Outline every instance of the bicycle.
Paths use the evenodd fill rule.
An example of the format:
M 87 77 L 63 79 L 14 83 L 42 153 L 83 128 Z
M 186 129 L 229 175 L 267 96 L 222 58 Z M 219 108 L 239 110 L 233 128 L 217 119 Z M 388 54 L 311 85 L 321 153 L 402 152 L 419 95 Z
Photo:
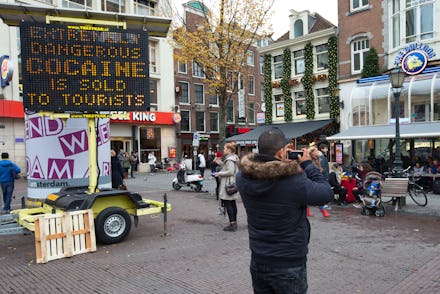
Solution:
M 409 167 L 402 171 L 401 176 L 409 178 L 408 182 L 407 195 L 409 195 L 412 200 L 418 205 L 423 207 L 427 205 L 428 201 L 428 199 L 426 193 L 422 185 L 417 184 L 417 181 L 420 180 L 420 177 L 415 177 L 417 176 L 413 174 L 408 171 L 412 168 L 411 167 L 410 165 Z M 396 201 L 395 197 L 389 197 L 390 198 L 388 199 L 382 199 L 383 202 L 386 203 L 393 201 L 393 204 L 395 200 Z M 394 171 L 390 173 L 383 173 L 387 176 L 392 176 L 390 177 L 396 176 L 396 172 Z M 388 198 L 388 197 L 384 197 L 384 198 Z

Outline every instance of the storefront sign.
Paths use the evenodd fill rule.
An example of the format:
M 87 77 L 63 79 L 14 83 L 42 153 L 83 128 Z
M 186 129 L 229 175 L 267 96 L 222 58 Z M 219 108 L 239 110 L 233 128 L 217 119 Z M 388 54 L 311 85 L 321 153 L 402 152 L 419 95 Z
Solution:
M 176 158 L 177 156 L 177 152 L 176 147 L 168 147 L 168 158 Z
M 422 72 L 426 67 L 428 63 L 428 58 L 424 51 L 418 50 L 413 50 L 415 51 L 408 52 L 403 58 L 401 63 L 402 69 L 406 74 L 411 75 L 416 75 Z
M 1 75 L 1 87 L 3 88 L 9 85 L 9 83 L 12 79 L 13 73 L 13 66 L 11 61 L 10 60 L 8 55 L 4 55 L 0 57 Z
M 135 124 L 145 124 L 166 125 L 171 125 L 175 124 L 174 119 L 174 114 L 176 113 L 170 112 L 151 112 L 145 111 L 147 112 L 129 112 L 127 118 L 120 118 L 110 120 L 113 122 L 117 122 Z M 127 112 L 125 112 L 118 112 L 123 114 Z
M 434 49 L 428 45 L 418 42 L 409 44 L 402 49 L 397 55 L 394 60 L 394 66 L 401 66 L 403 71 L 409 75 L 413 75 L 421 73 L 425 68 L 428 62 L 428 60 L 436 56 Z
M 176 113 L 173 115 L 173 119 L 174 123 L 178 124 L 179 123 L 181 122 L 181 117 L 180 113 Z
M 48 111 L 85 111 L 89 112 L 120 110 L 133 111 L 150 108 L 150 92 L 148 54 L 148 31 L 136 30 L 124 30 L 115 28 L 82 26 L 69 26 L 54 24 L 48 24 L 20 22 L 23 95 L 24 107 L 29 110 Z
M 257 114 L 257 124 L 261 124 L 265 123 L 265 114 L 264 112 L 260 112 L 258 113 Z

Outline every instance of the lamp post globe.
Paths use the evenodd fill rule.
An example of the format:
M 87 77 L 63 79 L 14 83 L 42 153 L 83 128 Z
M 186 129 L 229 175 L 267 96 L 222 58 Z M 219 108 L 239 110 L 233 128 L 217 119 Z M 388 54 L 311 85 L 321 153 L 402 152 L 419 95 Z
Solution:
M 400 67 L 396 67 L 391 71 L 390 76 L 390 80 L 395 100 L 394 110 L 395 114 L 395 158 L 393 164 L 393 171 L 397 177 L 401 177 L 403 169 L 402 164 L 401 156 L 400 127 L 400 118 L 399 120 L 400 112 L 400 106 L 399 101 L 402 88 L 404 81 L 405 75 L 403 71 L 402 71 Z

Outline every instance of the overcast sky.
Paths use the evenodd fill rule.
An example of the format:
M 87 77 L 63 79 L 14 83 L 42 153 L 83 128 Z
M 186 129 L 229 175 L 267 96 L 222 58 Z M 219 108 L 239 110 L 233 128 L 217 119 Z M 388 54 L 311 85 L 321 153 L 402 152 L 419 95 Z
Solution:
M 279 37 L 285 33 L 289 30 L 289 18 L 288 18 L 291 9 L 298 11 L 308 10 L 312 13 L 316 12 L 328 20 L 335 25 L 337 25 L 337 0 L 275 0 L 273 8 L 274 12 L 271 19 L 272 28 L 274 32 L 273 38 L 275 39 Z M 190 0 L 177 0 L 176 5 L 178 2 L 185 3 Z M 176 0 L 171 0 L 172 3 Z
M 271 21 L 275 39 L 279 37 L 289 30 L 289 18 L 288 18 L 291 9 L 298 11 L 308 10 L 312 13 L 316 12 L 328 20 L 335 25 L 337 25 L 337 0 L 275 0 L 273 8 L 274 13 L 273 13 Z

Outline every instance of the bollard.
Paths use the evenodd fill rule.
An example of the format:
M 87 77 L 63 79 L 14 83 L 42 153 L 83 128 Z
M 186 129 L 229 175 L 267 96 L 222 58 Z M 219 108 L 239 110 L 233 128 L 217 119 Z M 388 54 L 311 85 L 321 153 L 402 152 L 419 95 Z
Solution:
M 164 220 L 164 229 L 163 236 L 168 236 L 167 229 L 167 195 L 165 192 L 163 196 L 164 202 L 163 200 L 164 204 L 163 210 Z

